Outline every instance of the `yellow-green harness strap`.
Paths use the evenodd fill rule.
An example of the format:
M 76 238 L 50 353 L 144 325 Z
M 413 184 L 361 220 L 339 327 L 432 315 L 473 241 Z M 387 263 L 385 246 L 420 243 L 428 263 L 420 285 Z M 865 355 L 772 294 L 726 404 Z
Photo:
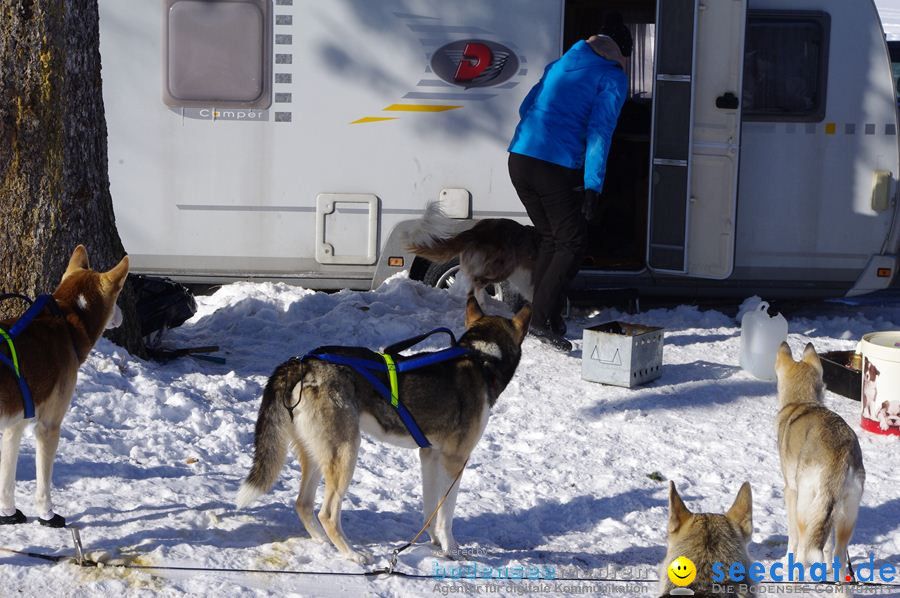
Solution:
M 396 365 L 392 357 L 386 353 L 379 353 L 384 360 L 386 365 L 389 380 L 391 397 L 391 405 L 395 408 L 397 408 L 399 403 L 399 390 Z
M 14 371 L 17 377 L 21 376 L 15 347 L 11 338 L 7 331 L 0 327 L 0 335 L 5 339 L 10 351 L 11 358 Z
M 10 358 L 0 352 L 0 366 L 8 367 L 15 375 L 22 396 L 24 419 L 30 419 L 35 417 L 35 407 L 32 395 L 26 380 L 22 375 L 16 349 L 13 342 L 45 308 L 49 308 L 53 314 L 61 316 L 61 312 L 54 298 L 50 295 L 45 294 L 39 296 L 32 302 L 26 297 L 19 295 L 0 295 L 0 299 L 12 296 L 21 297 L 32 304 L 21 317 L 7 330 L 0 328 L 0 336 L 6 343 L 10 350 Z

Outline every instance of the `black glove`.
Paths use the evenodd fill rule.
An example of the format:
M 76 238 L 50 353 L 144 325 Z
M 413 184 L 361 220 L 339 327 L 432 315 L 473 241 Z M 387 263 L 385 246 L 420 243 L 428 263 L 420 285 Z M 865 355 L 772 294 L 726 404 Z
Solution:
M 599 217 L 600 213 L 600 194 L 592 189 L 585 189 L 582 209 L 582 213 L 585 219 L 590 222 Z

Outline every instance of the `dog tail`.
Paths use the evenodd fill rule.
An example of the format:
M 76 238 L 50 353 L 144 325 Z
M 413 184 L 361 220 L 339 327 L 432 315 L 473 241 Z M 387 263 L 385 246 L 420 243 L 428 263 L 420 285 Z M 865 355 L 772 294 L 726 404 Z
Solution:
M 288 409 L 291 405 L 293 389 L 302 378 L 304 371 L 303 362 L 295 358 L 278 366 L 268 381 L 264 391 L 255 428 L 253 464 L 248 475 L 242 484 L 236 498 L 237 507 L 242 508 L 250 504 L 269 489 L 277 479 L 285 461 L 291 436 L 289 429 L 291 425 L 290 413 Z
M 468 241 L 464 229 L 459 223 L 444 215 L 438 202 L 428 203 L 425 213 L 413 229 L 409 231 L 407 249 L 417 255 L 436 263 L 441 263 L 449 261 L 458 256 L 461 251 L 466 247 Z
M 811 549 L 815 550 L 815 557 L 806 552 L 806 559 L 818 562 L 823 560 L 822 551 L 829 537 L 832 533 L 834 520 L 836 502 L 836 498 L 829 492 L 828 496 L 822 497 L 822 501 L 819 505 L 820 509 L 816 511 L 811 519 L 808 523 L 810 526 L 810 536 L 807 551 Z
M 820 562 L 824 558 L 822 552 L 825 545 L 834 531 L 836 523 L 842 523 L 844 514 L 849 505 L 845 505 L 847 493 L 856 476 L 851 475 L 852 455 L 843 454 L 836 462 L 830 472 L 826 471 L 821 474 L 820 489 L 811 506 L 809 518 L 806 522 L 808 530 L 808 543 L 803 552 L 804 558 L 812 562 Z M 858 461 L 861 469 L 861 454 Z

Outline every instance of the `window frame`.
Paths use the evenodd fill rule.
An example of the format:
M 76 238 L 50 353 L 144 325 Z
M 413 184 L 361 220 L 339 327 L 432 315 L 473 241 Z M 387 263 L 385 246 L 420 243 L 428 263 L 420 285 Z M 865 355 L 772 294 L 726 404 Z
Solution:
M 171 108 L 220 108 L 224 109 L 241 108 L 262 111 L 271 107 L 273 96 L 273 54 L 274 30 L 272 0 L 212 0 L 212 2 L 221 4 L 228 3 L 249 4 L 258 7 L 262 15 L 263 33 L 261 59 L 262 90 L 257 98 L 250 100 L 182 99 L 172 93 L 169 86 L 169 21 L 170 9 L 183 0 L 162 0 L 164 5 L 163 18 L 162 63 L 162 101 Z
M 749 111 L 742 106 L 742 120 L 750 122 L 804 122 L 811 123 L 824 121 L 826 117 L 831 23 L 829 13 L 821 11 L 785 10 L 749 10 L 746 27 L 749 33 L 751 25 L 763 21 L 787 23 L 794 22 L 812 23 L 818 26 L 821 36 L 817 77 L 817 94 L 820 100 L 812 110 L 801 112 L 779 112 L 760 110 Z M 744 54 L 744 88 L 748 81 L 746 66 L 746 59 L 749 41 L 745 41 Z M 749 40 L 749 35 L 745 35 L 745 40 Z

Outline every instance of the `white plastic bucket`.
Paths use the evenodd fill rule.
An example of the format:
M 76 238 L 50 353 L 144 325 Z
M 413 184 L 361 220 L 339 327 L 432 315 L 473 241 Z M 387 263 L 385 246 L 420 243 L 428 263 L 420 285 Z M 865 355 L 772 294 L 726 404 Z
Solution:
M 878 434 L 900 436 L 900 331 L 873 332 L 864 335 L 860 343 L 860 352 L 862 353 L 861 392 L 862 414 L 861 425 L 864 430 Z

